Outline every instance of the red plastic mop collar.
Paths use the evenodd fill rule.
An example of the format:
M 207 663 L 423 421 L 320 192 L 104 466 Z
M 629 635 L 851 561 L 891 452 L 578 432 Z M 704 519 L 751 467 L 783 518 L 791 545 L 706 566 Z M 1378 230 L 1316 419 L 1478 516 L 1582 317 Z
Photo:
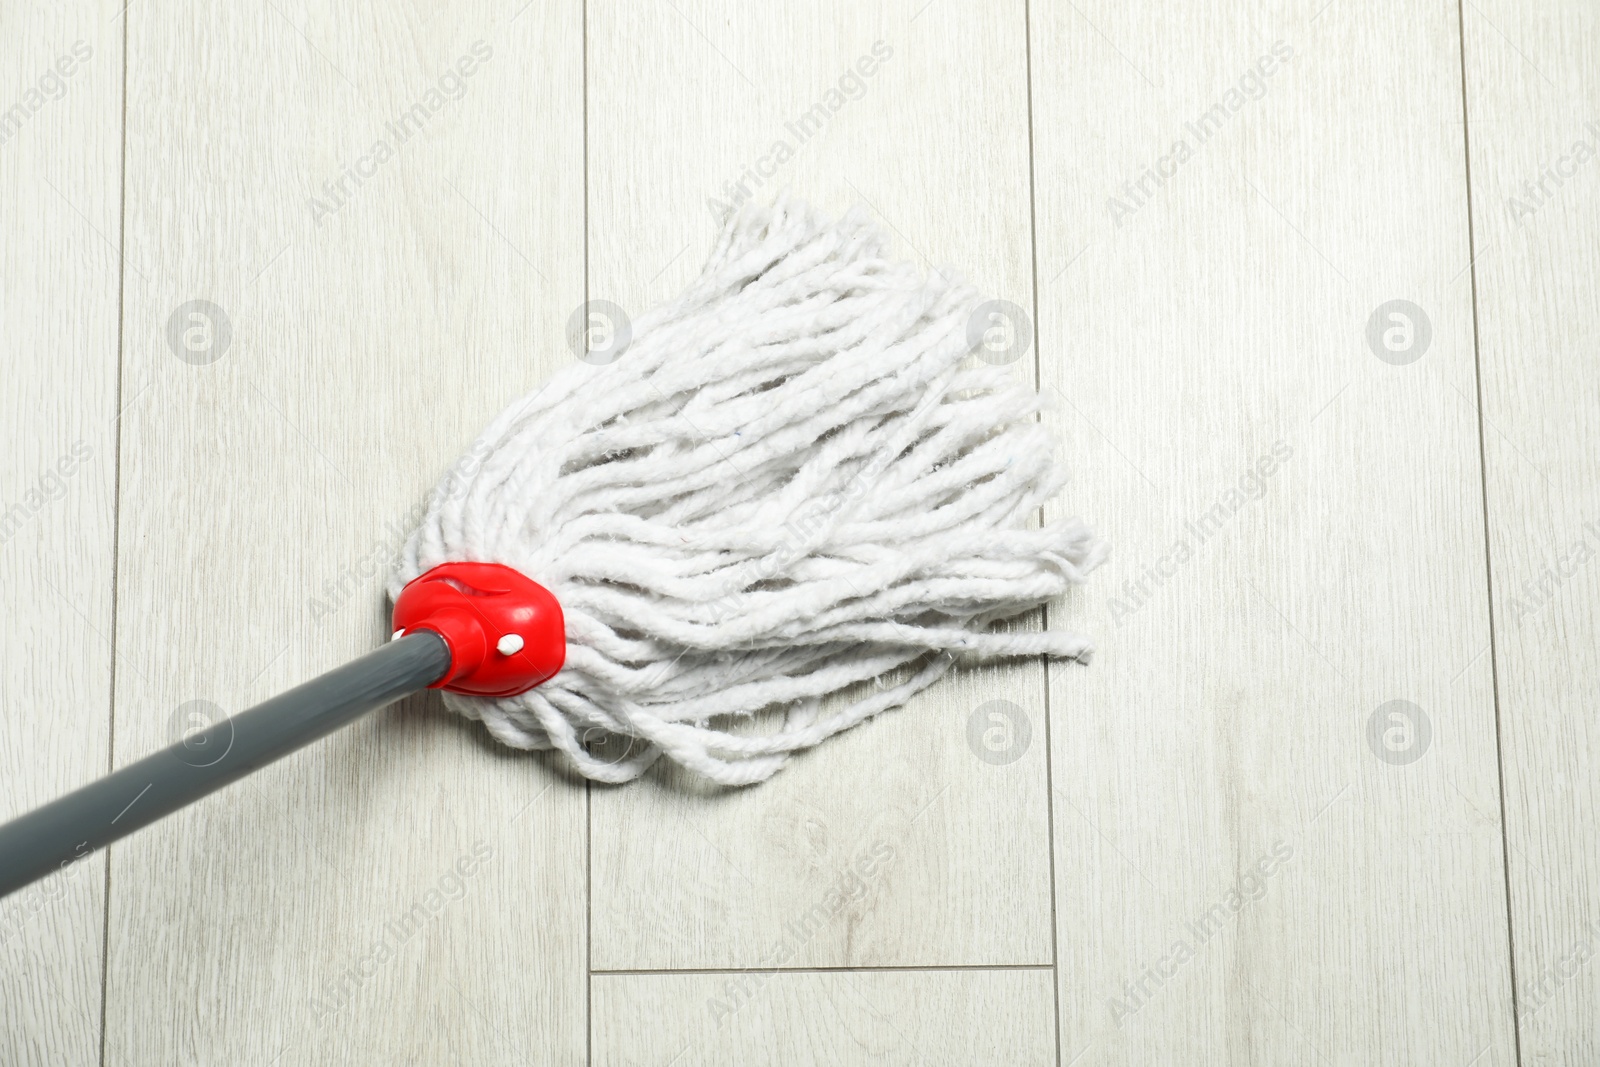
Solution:
M 434 567 L 406 585 L 396 599 L 392 618 L 397 637 L 421 629 L 437 633 L 449 646 L 451 666 L 446 675 L 428 687 L 479 696 L 500 697 L 521 694 L 554 676 L 562 668 L 566 653 L 565 625 L 561 607 L 554 594 L 511 567 L 493 563 L 455 562 Z

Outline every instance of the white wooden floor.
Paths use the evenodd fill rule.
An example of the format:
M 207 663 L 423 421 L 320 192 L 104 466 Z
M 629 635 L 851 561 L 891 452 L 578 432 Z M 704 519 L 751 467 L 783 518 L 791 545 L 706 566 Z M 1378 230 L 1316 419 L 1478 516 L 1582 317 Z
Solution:
M 1431 1064 L 1468 1066 L 1600 1063 L 1600 845 L 1596 839 L 1600 593 L 1600 10 L 1578 0 L 1173 0 L 909 0 L 724 5 L 702 0 L 203 4 L 0 2 L 0 819 L 173 741 L 197 713 L 238 710 L 369 649 L 388 634 L 381 578 L 424 491 L 498 409 L 572 358 L 567 323 L 587 298 L 639 311 L 679 290 L 710 246 L 718 204 L 790 190 L 835 211 L 863 203 L 912 259 L 956 267 L 1024 312 L 1034 343 L 1011 366 L 1061 402 L 1052 417 L 1076 476 L 1062 503 L 1113 541 L 1113 560 L 1049 616 L 1098 640 L 1094 665 L 971 670 L 744 792 L 715 792 L 662 773 L 623 789 L 584 788 L 543 759 L 506 752 L 426 698 L 407 702 L 0 903 L 0 1064 L 153 1064 Z

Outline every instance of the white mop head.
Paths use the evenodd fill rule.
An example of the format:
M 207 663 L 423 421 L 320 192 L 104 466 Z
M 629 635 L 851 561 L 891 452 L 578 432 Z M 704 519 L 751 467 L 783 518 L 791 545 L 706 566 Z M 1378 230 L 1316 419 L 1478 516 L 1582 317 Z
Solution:
M 861 215 L 833 223 L 798 203 L 768 208 L 748 207 L 729 222 L 699 279 L 676 302 L 636 319 L 631 344 L 608 366 L 574 363 L 499 416 L 473 447 L 477 468 L 441 483 L 391 578 L 390 596 L 431 567 L 451 561 L 495 562 L 516 568 L 555 594 L 564 610 L 569 648 L 564 668 L 544 684 L 515 698 L 444 697 L 446 704 L 517 748 L 561 750 L 586 777 L 615 783 L 636 777 L 662 755 L 721 784 L 767 779 L 793 753 L 906 701 L 941 676 L 954 660 L 1028 656 L 1086 659 L 1089 643 L 1064 632 L 995 632 L 990 625 L 1045 605 L 1100 562 L 1106 549 L 1077 519 L 1027 527 L 1065 480 L 1035 394 L 1004 370 L 975 360 L 967 329 L 979 295 L 965 286 L 887 258 L 881 237 Z

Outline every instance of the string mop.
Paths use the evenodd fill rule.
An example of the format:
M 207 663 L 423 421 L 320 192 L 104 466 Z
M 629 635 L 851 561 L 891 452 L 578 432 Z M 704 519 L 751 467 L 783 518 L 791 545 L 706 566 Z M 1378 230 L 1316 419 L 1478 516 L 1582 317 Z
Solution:
M 560 673 L 525 693 L 491 699 L 446 692 L 445 704 L 518 749 L 558 749 L 583 776 L 610 783 L 636 778 L 661 755 L 721 785 L 749 784 L 772 776 L 790 755 L 912 698 L 957 662 L 1037 655 L 1084 660 L 1091 646 L 1075 634 L 994 629 L 1058 597 L 1104 558 L 1105 548 L 1078 519 L 1028 526 L 1066 481 L 1051 434 L 1037 418 L 1041 398 L 1002 368 L 974 359 L 968 328 L 980 296 L 971 288 L 888 257 L 881 236 L 860 213 L 833 224 L 801 203 L 783 202 L 772 208 L 747 207 L 729 222 L 699 277 L 679 299 L 639 319 L 620 358 L 601 367 L 575 362 L 496 418 L 472 448 L 482 460 L 464 481 L 452 474 L 438 487 L 390 582 L 391 596 L 435 566 L 454 561 L 497 562 L 527 575 L 554 594 L 566 619 L 567 653 Z M 907 675 L 882 688 L 827 704 L 823 698 L 901 671 Z M 779 724 L 764 734 L 718 729 L 761 714 Z M 609 760 L 589 748 L 628 752 Z

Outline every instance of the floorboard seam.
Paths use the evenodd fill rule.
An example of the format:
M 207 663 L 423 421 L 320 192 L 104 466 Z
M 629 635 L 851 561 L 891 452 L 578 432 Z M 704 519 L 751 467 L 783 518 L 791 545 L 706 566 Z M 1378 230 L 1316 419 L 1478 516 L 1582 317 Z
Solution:
M 1511 999 L 1515 1062 L 1520 1067 L 1522 1060 L 1518 995 L 1516 980 L 1515 926 L 1509 867 L 1509 831 L 1506 804 L 1503 742 L 1495 617 L 1484 422 L 1480 332 L 1479 328 L 1475 230 L 1473 217 L 1467 58 L 1462 0 L 1458 0 L 1458 28 L 1460 56 L 1464 167 L 1473 335 L 1474 373 L 1475 377 L 1484 547 L 1485 587 L 1487 602 L 1491 683 L 1494 712 L 1496 765 L 1500 808 L 1502 847 L 1502 868 L 1506 906 L 1508 965 Z
M 124 363 L 124 320 L 126 257 L 126 190 L 128 43 L 130 16 L 124 8 L 122 29 L 121 122 L 119 153 L 119 210 L 117 328 L 117 356 L 113 427 L 115 439 L 113 469 L 113 516 L 111 578 L 110 662 L 108 704 L 107 774 L 115 771 L 115 712 L 118 623 L 118 569 L 120 545 L 121 427 Z M 109 916 L 111 901 L 111 846 L 107 844 L 104 854 L 105 869 L 102 938 L 102 984 L 100 1006 L 99 1064 L 106 1067 L 109 970 Z
M 1051 728 L 1050 683 L 1050 665 L 1047 657 L 1040 657 L 1043 704 L 1043 723 L 1046 790 L 1047 844 L 1053 1015 L 1052 1024 L 1056 1064 L 1062 1061 L 1060 1023 L 1059 936 L 1057 920 L 1057 899 L 1055 841 L 1053 803 L 1053 746 Z M 1031 0 L 1024 0 L 1023 11 L 1025 89 L 1028 157 L 1029 232 L 1031 307 L 1036 390 L 1042 390 L 1042 350 L 1040 341 L 1039 306 L 1036 172 L 1035 167 L 1031 37 Z M 1049 627 L 1049 605 L 1040 608 L 1040 623 L 1046 631 Z M 1044 521 L 1043 508 L 1040 508 L 1040 522 Z

